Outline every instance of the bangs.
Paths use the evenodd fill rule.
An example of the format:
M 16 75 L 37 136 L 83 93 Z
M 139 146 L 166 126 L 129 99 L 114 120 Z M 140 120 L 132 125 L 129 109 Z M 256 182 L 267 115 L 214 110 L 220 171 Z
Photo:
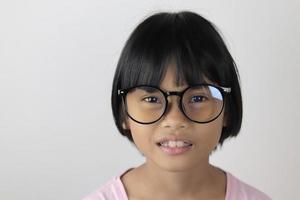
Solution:
M 122 71 L 121 89 L 132 87 L 139 85 L 147 85 L 160 86 L 168 67 L 176 67 L 176 85 L 180 86 L 185 83 L 189 85 L 204 83 L 208 80 L 217 84 L 221 84 L 220 76 L 216 68 L 219 67 L 217 61 L 221 59 L 216 58 L 220 50 L 211 48 L 217 46 L 213 37 L 201 29 L 197 30 L 196 26 L 191 26 L 177 15 L 164 15 L 164 18 L 156 22 L 155 17 L 150 21 L 145 21 L 142 27 L 138 26 L 130 38 L 127 42 L 125 49 L 130 49 L 130 52 L 126 52 L 127 57 L 123 72 Z

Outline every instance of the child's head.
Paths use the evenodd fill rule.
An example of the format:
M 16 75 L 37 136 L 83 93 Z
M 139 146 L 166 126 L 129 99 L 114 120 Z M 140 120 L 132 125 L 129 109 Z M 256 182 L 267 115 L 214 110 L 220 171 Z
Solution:
M 113 83 L 112 94 L 112 104 L 113 114 L 117 127 L 122 135 L 126 136 L 131 141 L 133 141 L 130 129 L 126 129 L 124 125 L 127 123 L 128 117 L 122 96 L 118 95 L 118 90 L 123 89 L 127 89 L 139 85 L 160 86 L 170 66 L 174 66 L 176 84 L 180 86 L 185 84 L 189 86 L 197 84 L 205 84 L 209 83 L 217 86 L 231 88 L 231 92 L 227 94 L 222 93 L 224 100 L 224 124 L 219 142 L 222 145 L 225 139 L 229 137 L 236 136 L 240 130 L 242 118 L 242 101 L 237 69 L 234 62 L 221 37 L 212 23 L 197 14 L 190 12 L 181 12 L 177 13 L 159 13 L 151 16 L 138 25 L 129 38 L 121 54 L 115 74 Z M 209 120 L 190 120 L 190 123 L 209 123 Z M 159 123 L 164 118 L 162 117 L 152 123 Z M 150 123 L 143 123 L 146 126 Z

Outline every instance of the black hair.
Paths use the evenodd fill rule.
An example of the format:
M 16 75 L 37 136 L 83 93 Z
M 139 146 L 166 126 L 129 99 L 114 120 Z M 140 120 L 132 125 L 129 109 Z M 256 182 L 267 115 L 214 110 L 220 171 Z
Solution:
M 114 119 L 119 132 L 133 142 L 133 140 L 130 130 L 123 129 L 122 124 L 127 118 L 122 100 L 118 93 L 118 89 L 123 89 L 142 84 L 154 85 L 159 86 L 163 79 L 167 68 L 170 64 L 174 62 L 176 66 L 176 84 L 186 83 L 189 85 L 207 82 L 207 79 L 212 82 L 224 87 L 231 87 L 231 93 L 225 97 L 225 103 L 224 118 L 227 124 L 223 128 L 219 144 L 222 145 L 225 139 L 230 137 L 237 136 L 241 128 L 242 116 L 242 100 L 238 72 L 236 65 L 216 27 L 216 26 L 198 14 L 188 11 L 181 12 L 167 13 L 168 12 L 157 13 L 147 18 L 137 26 L 128 39 L 121 53 L 117 66 L 114 77 L 112 89 L 111 102 Z

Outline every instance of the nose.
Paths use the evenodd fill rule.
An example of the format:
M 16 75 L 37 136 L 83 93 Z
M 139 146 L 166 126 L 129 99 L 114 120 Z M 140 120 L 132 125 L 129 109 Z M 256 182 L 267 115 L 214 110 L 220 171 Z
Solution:
M 182 129 L 186 128 L 188 125 L 188 120 L 184 114 L 182 112 L 180 108 L 180 101 L 178 96 L 169 96 L 168 99 L 168 103 L 166 113 L 165 113 L 161 123 L 164 128 L 170 128 L 175 130 Z

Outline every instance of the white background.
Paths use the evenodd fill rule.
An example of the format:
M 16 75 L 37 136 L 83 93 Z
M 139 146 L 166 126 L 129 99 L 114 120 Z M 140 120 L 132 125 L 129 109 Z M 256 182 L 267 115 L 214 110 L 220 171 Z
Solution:
M 98 187 L 106 181 L 129 167 L 137 166 L 144 160 L 131 144 L 118 133 L 113 121 L 110 104 L 110 93 L 114 71 L 122 48 L 131 31 L 147 16 L 159 11 L 192 10 L 209 19 L 220 29 L 240 71 L 244 105 L 244 118 L 242 130 L 237 138 L 225 142 L 224 146 L 212 156 L 211 162 L 230 172 L 246 182 L 260 189 L 275 199 L 295 200 L 299 198 L 300 163 L 298 154 L 300 145 L 299 120 L 300 92 L 299 88 L 300 38 L 300 4 L 298 0 L 283 1 L 271 0 L 247 0 L 168 1 L 132 0 L 128 1 L 72 0 L 1 0 L 0 5 L 0 199 L 11 200 L 23 199 L 64 200 L 80 199 Z

